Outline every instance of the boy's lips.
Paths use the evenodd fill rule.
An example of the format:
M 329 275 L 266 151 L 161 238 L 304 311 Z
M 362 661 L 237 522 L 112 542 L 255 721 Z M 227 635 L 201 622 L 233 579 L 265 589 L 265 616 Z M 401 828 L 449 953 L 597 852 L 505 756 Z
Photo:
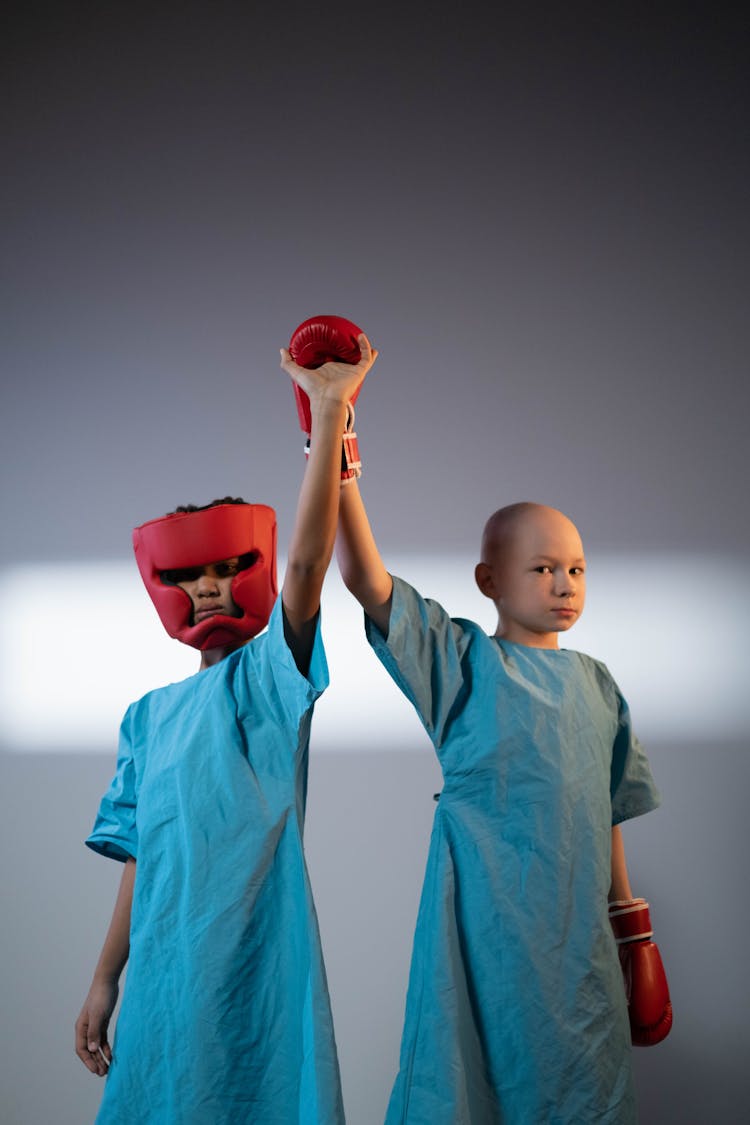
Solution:
M 196 623 L 201 620 L 211 616 L 223 613 L 224 611 L 223 607 L 219 605 L 210 607 L 206 607 L 200 610 L 195 611 L 194 615 L 194 619 Z

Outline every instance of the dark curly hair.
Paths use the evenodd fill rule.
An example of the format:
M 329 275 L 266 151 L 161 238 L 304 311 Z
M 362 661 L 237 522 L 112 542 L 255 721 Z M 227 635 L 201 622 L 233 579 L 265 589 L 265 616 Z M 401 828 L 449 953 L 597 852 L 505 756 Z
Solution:
M 178 506 L 174 511 L 168 513 L 166 515 L 191 513 L 208 509 L 218 505 L 237 504 L 245 504 L 246 502 L 243 498 L 227 496 L 226 497 L 214 500 L 207 504 L 200 506 L 190 504 Z

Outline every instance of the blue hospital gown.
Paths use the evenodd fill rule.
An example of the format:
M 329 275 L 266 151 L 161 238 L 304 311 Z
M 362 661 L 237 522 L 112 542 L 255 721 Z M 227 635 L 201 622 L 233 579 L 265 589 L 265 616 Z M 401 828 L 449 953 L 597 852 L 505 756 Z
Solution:
M 628 709 L 604 664 L 576 652 L 533 648 L 488 637 L 474 622 L 456 619 L 396 577 L 388 639 L 367 619 L 368 639 L 389 673 L 414 705 L 436 749 L 445 782 L 436 811 L 414 941 L 399 1070 L 386 1117 L 387 1125 L 621 1125 L 636 1121 L 629 1026 L 622 976 L 608 919 L 612 825 L 657 807 L 659 800 L 645 756 L 630 729 Z
M 117 773 L 102 803 L 88 846 L 115 859 L 137 858 L 127 978 L 114 1041 L 114 1054 L 97 1122 L 104 1125 L 334 1125 L 344 1121 L 332 1020 L 316 916 L 303 851 L 309 729 L 314 702 L 328 683 L 327 664 L 318 628 L 308 678 L 301 676 L 285 641 L 280 599 L 275 606 L 266 632 L 212 667 L 182 682 L 153 691 L 128 709 L 122 725 Z

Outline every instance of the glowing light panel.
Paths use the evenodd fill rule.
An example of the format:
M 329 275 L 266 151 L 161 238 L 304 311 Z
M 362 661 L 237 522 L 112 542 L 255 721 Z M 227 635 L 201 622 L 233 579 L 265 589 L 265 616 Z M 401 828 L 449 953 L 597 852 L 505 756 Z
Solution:
M 0 577 L 0 745 L 7 750 L 114 752 L 120 719 L 128 703 L 154 688 L 193 674 L 198 668 L 198 654 L 166 636 L 131 562 L 98 565 L 44 564 L 6 570 Z M 643 739 L 720 741 L 744 733 L 745 664 L 744 643 L 750 623 L 745 569 L 732 558 L 659 555 L 589 558 L 587 609 L 580 623 L 561 639 L 564 646 L 584 650 L 607 663 L 631 706 L 636 728 Z M 314 751 L 401 750 L 428 741 L 413 711 L 372 654 L 364 638 L 361 611 L 341 583 L 334 564 L 326 582 L 323 604 L 323 627 L 332 684 L 317 706 L 312 739 Z M 495 631 L 494 609 L 473 585 L 473 557 L 389 557 L 391 570 L 409 579 L 424 595 L 441 601 L 452 615 L 473 618 L 490 632 Z

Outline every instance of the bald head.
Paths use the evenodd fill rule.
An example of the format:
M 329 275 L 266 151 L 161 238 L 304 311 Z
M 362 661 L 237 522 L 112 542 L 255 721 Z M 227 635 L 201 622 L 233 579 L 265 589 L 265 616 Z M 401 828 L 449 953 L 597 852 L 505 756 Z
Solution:
M 510 548 L 514 534 L 522 521 L 542 506 L 531 502 L 520 502 L 503 507 L 495 511 L 488 519 L 483 529 L 480 558 L 482 562 L 489 563 L 500 553 L 504 553 Z
M 557 509 L 533 502 L 520 502 L 498 509 L 487 521 L 483 530 L 480 559 L 484 564 L 493 565 L 508 555 L 521 540 L 543 536 L 564 534 L 566 538 L 576 537 L 580 544 L 579 533 L 572 521 Z

